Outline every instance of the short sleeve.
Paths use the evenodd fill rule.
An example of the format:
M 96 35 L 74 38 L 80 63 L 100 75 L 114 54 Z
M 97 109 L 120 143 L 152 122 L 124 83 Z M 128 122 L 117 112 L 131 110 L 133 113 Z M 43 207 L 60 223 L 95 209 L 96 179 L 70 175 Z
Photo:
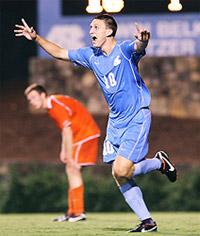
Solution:
M 132 59 L 136 65 L 137 63 L 138 65 L 139 60 L 146 54 L 145 50 L 139 53 L 138 54 L 135 50 L 134 44 L 135 46 L 135 41 L 127 40 L 128 41 L 124 41 L 120 46 L 122 51 L 126 58 L 130 59 L 131 57 Z
M 60 127 L 62 129 L 67 126 L 70 126 L 71 124 L 71 117 L 69 113 L 64 107 L 57 104 L 56 104 L 53 108 L 48 111 L 49 114 L 52 119 L 54 120 L 58 127 Z
M 80 65 L 89 69 L 91 68 L 90 61 L 90 59 L 93 54 L 93 50 L 89 47 L 84 47 L 86 48 L 82 48 L 75 50 L 69 50 L 68 52 L 69 58 L 74 64 L 79 65 Z

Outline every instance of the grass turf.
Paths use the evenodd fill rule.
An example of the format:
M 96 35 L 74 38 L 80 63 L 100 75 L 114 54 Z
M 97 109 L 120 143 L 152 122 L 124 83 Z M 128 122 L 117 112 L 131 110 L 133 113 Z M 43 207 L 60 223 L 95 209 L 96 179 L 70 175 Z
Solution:
M 59 223 L 50 221 L 55 217 L 60 215 L 58 214 L 0 214 L 0 236 L 70 236 L 80 236 L 78 235 L 89 236 L 98 235 L 103 236 L 114 235 L 112 236 L 132 235 L 136 234 L 128 234 L 127 230 L 135 226 L 138 222 L 134 214 L 128 213 L 87 213 L 87 221 L 78 222 L 76 223 L 63 222 Z M 150 235 L 163 236 L 189 236 L 193 235 L 196 236 L 200 235 L 200 213 L 173 212 L 163 213 L 157 213 L 155 212 L 152 214 L 158 225 L 158 232 L 150 233 Z

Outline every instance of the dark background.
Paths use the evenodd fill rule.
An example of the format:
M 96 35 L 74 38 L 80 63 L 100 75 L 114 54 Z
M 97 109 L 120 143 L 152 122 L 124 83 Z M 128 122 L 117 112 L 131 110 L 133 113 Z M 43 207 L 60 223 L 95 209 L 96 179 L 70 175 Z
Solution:
M 31 1 L 14 1 L 6 0 L 8 1 L 0 0 L 0 11 L 1 21 L 0 25 L 1 35 L 1 46 L 0 44 L 1 52 L 1 61 L 0 72 L 2 84 L 4 86 L 11 86 L 11 83 L 15 82 L 23 83 L 28 80 L 28 62 L 29 58 L 36 55 L 36 44 L 28 42 L 25 38 L 15 38 L 14 33 L 15 24 L 20 23 L 23 16 L 31 25 L 37 26 L 37 1 L 29 0 Z
M 120 13 L 121 14 L 152 14 L 169 13 L 168 9 L 168 5 L 170 2 L 170 0 L 124 0 L 124 7 Z M 78 15 L 80 14 L 83 15 L 88 13 L 84 10 L 87 6 L 87 0 L 62 0 L 62 14 L 65 15 Z M 181 0 L 183 7 L 182 11 L 177 14 L 179 14 L 193 12 L 199 12 L 200 8 L 200 1 L 196 0 Z

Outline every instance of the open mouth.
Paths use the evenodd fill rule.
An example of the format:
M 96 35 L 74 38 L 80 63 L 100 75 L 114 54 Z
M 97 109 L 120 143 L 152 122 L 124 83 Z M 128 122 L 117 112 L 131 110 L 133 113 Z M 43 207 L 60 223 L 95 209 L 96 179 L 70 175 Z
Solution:
M 96 41 L 97 37 L 96 36 L 92 36 L 92 40 L 93 42 Z

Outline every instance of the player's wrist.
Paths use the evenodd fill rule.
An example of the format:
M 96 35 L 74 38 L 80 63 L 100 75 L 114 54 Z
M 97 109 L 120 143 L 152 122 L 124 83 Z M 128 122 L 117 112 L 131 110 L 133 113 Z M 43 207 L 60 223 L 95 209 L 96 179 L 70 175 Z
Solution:
M 136 40 L 137 40 L 141 43 L 148 43 L 149 39 L 144 40 L 142 39 L 137 38 Z
M 39 35 L 37 33 L 36 36 L 33 38 L 32 39 L 33 41 L 38 42 L 39 40 Z

